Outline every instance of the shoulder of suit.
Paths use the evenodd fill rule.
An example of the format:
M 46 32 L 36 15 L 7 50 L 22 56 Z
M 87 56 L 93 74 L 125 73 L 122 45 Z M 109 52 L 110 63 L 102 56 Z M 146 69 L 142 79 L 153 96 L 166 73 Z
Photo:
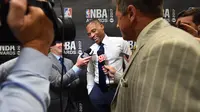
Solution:
M 74 64 L 73 61 L 67 58 L 64 58 L 64 63 L 68 65 L 66 66 L 72 68 Z
M 188 46 L 196 47 L 197 49 L 197 46 L 200 50 L 199 43 L 191 34 L 190 34 L 182 30 L 177 28 L 170 25 L 167 27 L 161 28 L 160 30 L 153 35 L 151 35 L 156 37 L 152 37 L 157 39 L 155 39 L 147 42 L 150 43 L 154 43 L 157 47 L 157 45 L 166 44 L 172 44 L 176 43 L 177 45 Z
M 158 37 L 162 37 L 160 38 L 165 37 L 169 37 L 165 39 L 171 39 L 180 40 L 184 41 L 183 40 L 191 41 L 192 40 L 196 40 L 192 38 L 195 38 L 190 34 L 178 28 L 174 27 L 170 25 L 170 26 L 163 28 L 161 28 L 155 35 Z
M 53 55 L 50 51 L 49 53 L 48 56 L 49 57 L 51 58 Z
M 64 58 L 66 62 L 71 62 L 73 61 L 67 58 Z

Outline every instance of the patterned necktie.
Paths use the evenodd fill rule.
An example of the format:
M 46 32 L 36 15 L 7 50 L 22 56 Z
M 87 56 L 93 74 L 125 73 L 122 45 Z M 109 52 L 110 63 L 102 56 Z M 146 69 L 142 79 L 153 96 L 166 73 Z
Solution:
M 103 42 L 101 45 L 100 43 L 100 47 L 98 51 L 97 50 L 98 59 L 98 63 L 99 77 L 99 87 L 103 93 L 104 92 L 107 91 L 106 78 L 105 72 L 104 74 L 102 67 L 105 65 L 105 62 L 104 49 L 103 44 L 104 46 Z
M 59 61 L 63 68 L 63 72 L 65 75 L 66 71 L 66 67 L 63 62 L 64 61 L 62 57 L 61 58 L 60 56 Z

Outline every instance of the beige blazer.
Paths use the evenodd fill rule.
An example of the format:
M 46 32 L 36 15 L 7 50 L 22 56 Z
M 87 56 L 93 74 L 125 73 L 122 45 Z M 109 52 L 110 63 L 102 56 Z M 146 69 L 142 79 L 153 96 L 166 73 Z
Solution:
M 149 24 L 140 34 L 137 41 L 137 47 L 123 76 L 119 83 L 115 96 L 113 100 L 111 108 L 112 112 L 200 112 L 200 46 L 198 42 L 193 38 L 193 36 L 181 30 L 171 26 L 167 21 L 162 18 L 158 18 Z

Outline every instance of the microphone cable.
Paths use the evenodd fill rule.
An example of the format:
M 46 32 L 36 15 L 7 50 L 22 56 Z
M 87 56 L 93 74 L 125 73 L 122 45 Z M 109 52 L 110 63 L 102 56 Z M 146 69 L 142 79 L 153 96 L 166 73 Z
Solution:
M 64 69 L 64 65 L 63 67 L 64 61 L 64 40 L 65 42 L 64 35 L 64 27 L 62 27 L 61 31 L 62 30 L 61 32 L 62 40 L 61 39 L 62 43 L 62 58 L 61 63 L 63 63 L 62 66 L 61 76 L 60 89 L 60 108 L 61 112 L 63 112 L 63 83 Z M 61 0 L 59 0 L 60 7 L 61 11 L 61 14 L 62 18 L 61 19 L 63 23 L 63 25 L 65 24 L 64 17 L 64 9 L 62 3 L 63 5 L 63 1 Z

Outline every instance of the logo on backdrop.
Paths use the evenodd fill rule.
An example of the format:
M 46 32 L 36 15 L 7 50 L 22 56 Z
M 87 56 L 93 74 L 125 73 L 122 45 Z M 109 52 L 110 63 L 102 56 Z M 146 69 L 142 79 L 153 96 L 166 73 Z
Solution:
M 64 47 L 64 54 L 82 54 L 82 41 L 78 40 L 76 41 L 69 41 L 65 42 Z
M 20 50 L 22 48 L 18 45 L 0 45 L 0 56 L 16 56 L 20 55 Z
M 163 9 L 163 16 L 167 21 L 171 23 L 175 23 L 176 21 L 176 11 L 177 10 L 173 9 L 165 8 L 167 9 Z
M 113 9 L 86 9 L 86 23 L 90 21 L 92 19 L 98 19 L 100 22 L 105 23 L 113 23 L 114 21 L 114 14 Z
M 72 18 L 72 8 L 64 8 L 64 17 L 67 17 Z
M 136 48 L 136 42 L 132 41 L 127 41 L 129 44 L 131 50 L 135 50 Z M 119 37 L 117 38 L 121 38 L 123 37 Z
M 136 42 L 132 41 L 126 41 L 129 43 L 130 47 L 131 50 L 135 50 L 136 48 Z

